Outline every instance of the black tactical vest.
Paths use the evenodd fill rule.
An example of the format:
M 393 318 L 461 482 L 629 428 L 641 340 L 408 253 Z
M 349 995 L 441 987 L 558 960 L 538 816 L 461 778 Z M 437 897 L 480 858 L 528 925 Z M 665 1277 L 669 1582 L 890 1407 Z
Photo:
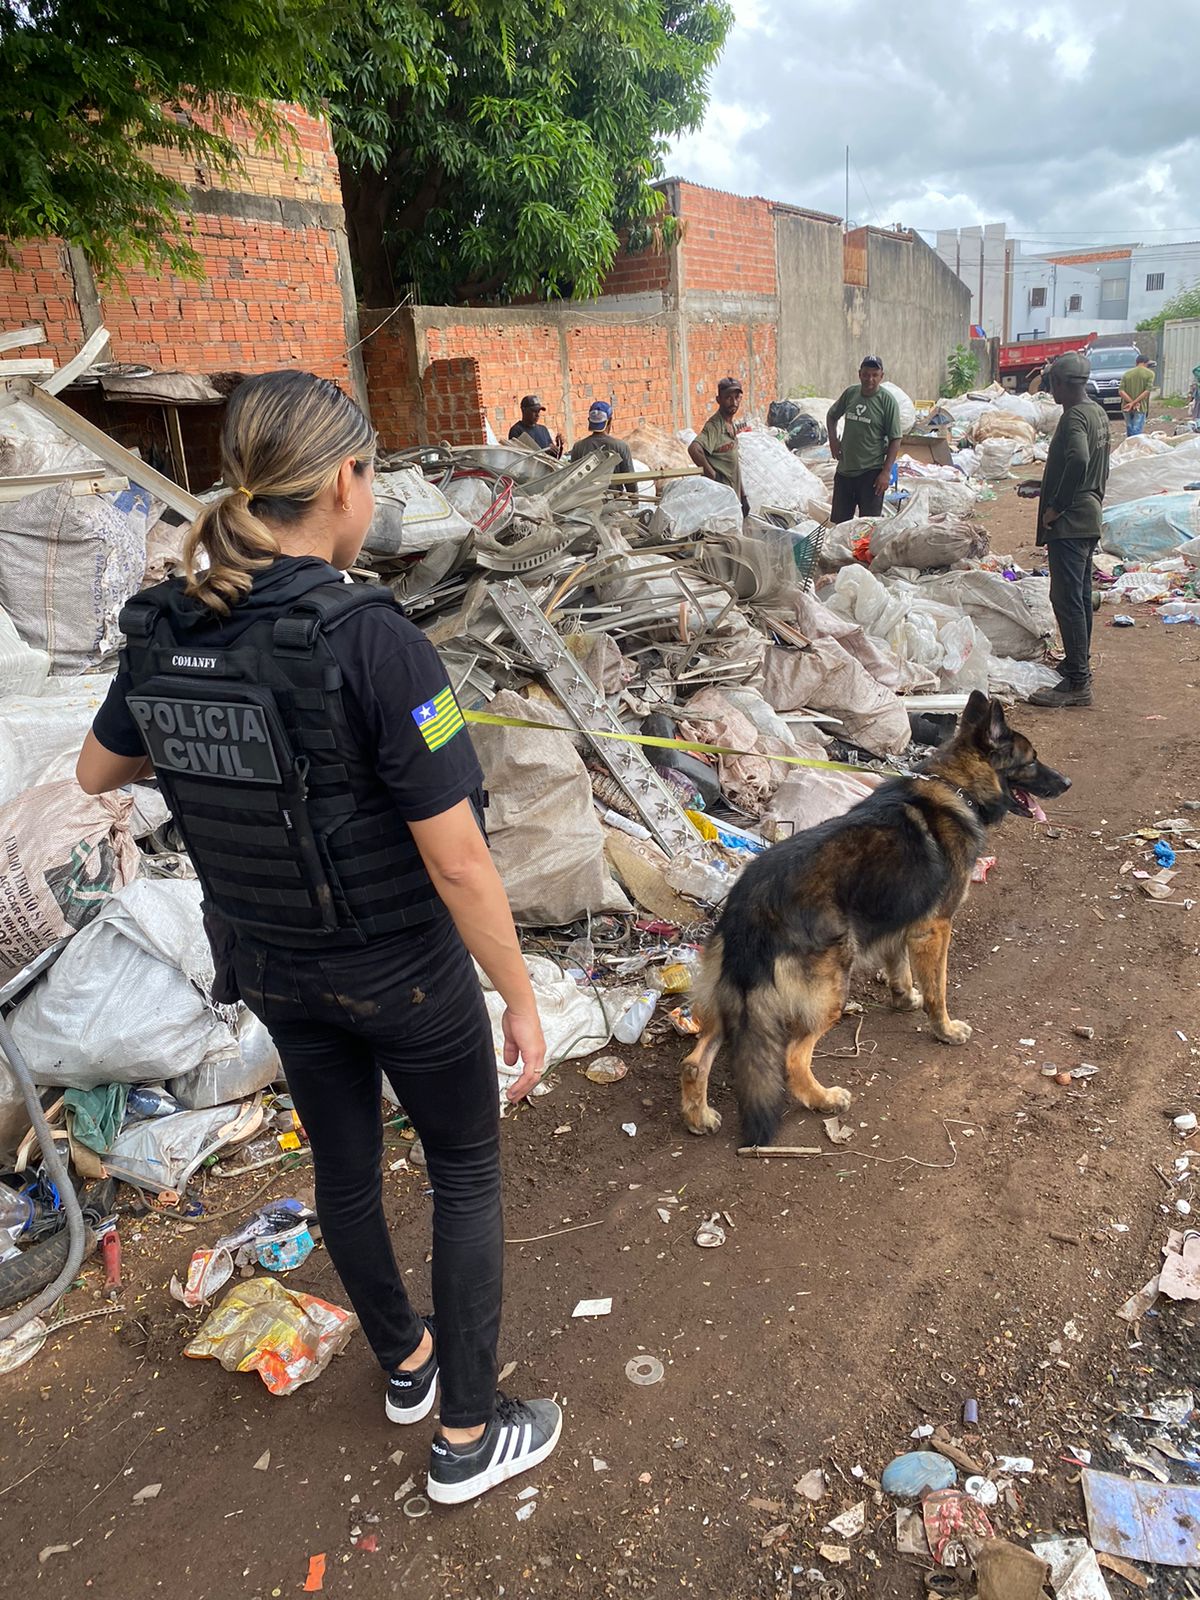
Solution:
M 435 913 L 436 895 L 411 834 L 351 730 L 343 703 L 341 671 L 326 635 L 365 606 L 397 604 L 387 590 L 332 582 L 310 589 L 280 614 L 251 623 L 232 644 L 206 648 L 177 638 L 171 609 L 179 587 L 167 582 L 134 596 L 120 613 L 132 689 L 125 697 L 211 906 L 239 931 L 272 944 L 302 947 L 367 940 L 428 922 Z

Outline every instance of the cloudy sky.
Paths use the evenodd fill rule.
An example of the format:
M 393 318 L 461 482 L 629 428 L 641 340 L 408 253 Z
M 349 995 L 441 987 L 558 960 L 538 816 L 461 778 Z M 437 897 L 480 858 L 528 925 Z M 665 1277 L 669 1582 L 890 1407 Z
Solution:
M 1032 250 L 1115 241 L 1154 243 L 1200 238 L 1200 9 L 1199 0 L 1053 0 L 1015 5 L 1003 0 L 920 0 L 904 7 L 893 0 L 732 0 L 737 19 L 714 79 L 704 128 L 678 143 L 667 162 L 670 173 L 723 188 L 844 214 L 844 146 L 851 146 L 850 215 L 855 223 L 900 223 L 924 231 L 1001 221 Z

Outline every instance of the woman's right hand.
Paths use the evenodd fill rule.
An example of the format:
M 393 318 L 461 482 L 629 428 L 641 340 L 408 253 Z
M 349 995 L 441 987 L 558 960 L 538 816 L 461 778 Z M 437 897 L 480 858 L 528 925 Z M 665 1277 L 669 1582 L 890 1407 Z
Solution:
M 506 1091 L 508 1101 L 515 1103 L 525 1098 L 541 1079 L 545 1069 L 546 1044 L 537 1012 L 518 1012 L 506 1008 L 502 1020 L 504 1043 L 504 1060 L 507 1067 L 515 1067 L 519 1060 L 522 1066 L 521 1075 Z

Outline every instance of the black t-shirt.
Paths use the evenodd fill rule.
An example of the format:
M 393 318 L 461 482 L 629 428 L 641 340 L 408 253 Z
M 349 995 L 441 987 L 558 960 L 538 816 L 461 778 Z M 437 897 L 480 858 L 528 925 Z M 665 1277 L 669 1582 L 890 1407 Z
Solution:
M 400 818 L 408 823 L 434 817 L 468 798 L 477 798 L 485 780 L 465 725 L 433 750 L 422 733 L 420 713 L 449 685 L 445 670 L 431 642 L 399 611 L 371 605 L 345 619 L 327 636 L 327 643 L 343 673 L 345 711 L 353 732 L 391 795 Z M 324 582 L 342 582 L 342 572 L 316 558 L 283 556 L 255 576 L 250 594 L 222 619 L 197 602 L 187 614 L 186 643 L 211 648 L 232 644 L 246 627 L 268 615 L 282 613 L 319 578 Z M 113 753 L 130 757 L 144 754 L 144 745 L 124 699 L 131 686 L 123 652 L 117 675 L 92 725 L 98 742 Z
M 554 440 L 549 430 L 541 423 L 527 425 L 521 420 L 511 426 L 507 437 L 512 440 L 527 438 L 541 449 L 546 450 L 552 450 L 554 446 Z

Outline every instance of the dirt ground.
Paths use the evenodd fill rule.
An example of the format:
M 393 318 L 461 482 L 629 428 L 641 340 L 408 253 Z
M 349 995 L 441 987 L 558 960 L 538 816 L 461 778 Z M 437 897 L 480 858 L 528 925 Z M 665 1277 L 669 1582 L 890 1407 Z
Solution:
M 1121 864 L 1143 862 L 1150 846 L 1128 835 L 1200 797 L 1200 750 L 1195 739 L 1200 630 L 1165 627 L 1143 608 L 1132 631 L 1110 628 L 1108 607 L 1098 618 L 1095 709 L 1013 716 L 1073 786 L 1044 827 L 1010 818 L 993 838 L 998 865 L 956 922 L 951 1009 L 975 1026 L 969 1045 L 952 1050 L 868 991 L 857 1057 L 851 1019 L 830 1036 L 824 1079 L 853 1089 L 851 1144 L 827 1146 L 817 1117 L 796 1109 L 780 1137 L 821 1154 L 772 1162 L 738 1160 L 736 1118 L 718 1068 L 712 1089 L 726 1127 L 705 1141 L 687 1136 L 678 1117 L 679 1039 L 625 1052 L 632 1069 L 616 1086 L 593 1086 L 574 1062 L 555 1073 L 553 1091 L 507 1120 L 507 1294 L 501 1360 L 516 1362 L 510 1392 L 557 1395 L 567 1414 L 561 1447 L 543 1469 L 459 1511 L 406 1519 L 402 1485 L 423 1475 L 430 1427 L 394 1428 L 384 1420 L 380 1379 L 360 1334 L 322 1377 L 290 1398 L 273 1399 L 258 1379 L 180 1355 L 197 1318 L 169 1300 L 166 1282 L 221 1225 L 124 1221 L 126 1289 L 121 1311 L 64 1329 L 24 1369 L 0 1380 L 0 1512 L 11 1595 L 262 1599 L 301 1592 L 311 1553 L 325 1553 L 327 1594 L 495 1597 L 505 1595 L 920 1596 L 927 1562 L 896 1555 L 891 1510 L 870 1485 L 919 1424 L 949 1424 L 971 1454 L 1031 1454 L 1037 1469 L 994 1514 L 1006 1534 L 1085 1527 L 1074 1450 L 1096 1446 L 1111 1400 L 1128 1384 L 1197 1372 L 1196 1307 L 1128 1329 L 1113 1311 L 1156 1270 L 1173 1197 L 1161 1178 L 1179 1152 L 1168 1117 L 1199 1099 L 1197 984 L 1200 854 L 1180 850 L 1180 888 L 1167 904 L 1145 899 Z M 420 1172 L 385 1174 L 398 1251 L 424 1304 L 429 1204 Z M 1033 508 L 1007 489 L 984 511 L 997 549 L 1037 561 L 1027 542 Z M 342 1291 L 320 1250 L 288 1281 L 337 1301 Z M 253 1177 L 208 1183 L 207 1210 L 236 1209 L 256 1192 Z M 698 1220 L 719 1208 L 734 1222 L 724 1248 L 700 1251 L 691 1240 Z M 866 1498 L 867 1529 L 847 1542 L 820 1531 L 830 1517 Z M 102 1306 L 95 1261 L 64 1306 L 68 1315 Z M 665 1363 L 660 1384 L 635 1388 L 624 1369 L 642 1351 Z M 820 1465 L 832 1487 L 819 1507 L 797 1497 L 795 1480 Z M 1041 1070 L 1088 1061 L 1100 1070 L 1063 1088 Z M 610 1317 L 572 1320 L 578 1298 L 612 1295 Z M 824 1541 L 851 1546 L 846 1567 L 817 1558 Z M 528 1520 L 516 1520 L 527 1482 L 540 1490 Z M 978 1400 L 978 1428 L 960 1424 L 966 1398 Z M 139 1506 L 134 1493 L 158 1482 L 162 1493 Z M 295 1193 L 304 1170 L 270 1192 Z

